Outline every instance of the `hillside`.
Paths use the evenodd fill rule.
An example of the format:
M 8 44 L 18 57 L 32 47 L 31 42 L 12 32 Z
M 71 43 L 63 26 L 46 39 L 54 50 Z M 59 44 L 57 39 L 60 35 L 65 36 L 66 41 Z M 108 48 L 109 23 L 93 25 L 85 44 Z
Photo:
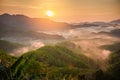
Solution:
M 105 69 L 107 70 L 102 70 L 91 60 L 88 63 L 88 58 L 83 55 L 79 55 L 77 54 L 65 47 L 67 45 L 62 45 L 58 46 L 45 46 L 41 48 L 24 54 L 18 58 L 12 57 L 1 51 L 0 54 L 0 61 L 1 59 L 0 66 L 0 79 L 5 80 L 9 80 L 13 79 L 22 80 L 26 79 L 31 80 L 37 79 L 46 80 L 46 79 L 49 80 L 72 80 L 70 79 L 77 80 L 82 80 L 80 79 L 86 80 L 84 79 L 91 80 L 99 80 L 97 79 L 104 80 L 119 80 L 119 50 L 111 54 L 109 58 L 109 63 L 107 68 Z M 117 59 L 118 61 L 115 60 Z M 92 66 L 91 64 L 92 62 Z
M 113 30 L 112 30 L 109 32 L 102 31 L 98 33 L 95 34 L 99 35 L 108 35 L 108 36 L 120 38 L 120 29 L 115 29 Z
M 22 47 L 24 46 L 17 43 L 12 43 L 7 41 L 1 40 L 0 41 L 0 50 L 5 51 L 8 53 L 9 53 L 18 48 Z
M 112 51 L 112 52 L 117 51 L 120 49 L 120 42 L 115 42 L 114 44 L 106 45 L 101 46 L 100 48 Z
M 49 34 L 42 32 L 38 32 L 42 30 L 43 32 L 46 29 L 52 28 L 56 28 L 55 29 L 59 26 L 59 27 L 63 27 L 68 28 L 68 25 L 70 24 L 65 23 L 55 22 L 51 20 L 47 19 L 37 18 L 39 19 L 30 18 L 26 16 L 22 15 L 18 15 L 2 14 L 4 15 L 0 15 L 0 39 L 6 40 L 8 41 L 21 43 L 25 42 L 26 43 L 30 41 L 37 40 L 44 40 L 42 41 L 51 40 L 62 40 L 66 39 L 62 36 L 57 34 Z M 49 29 L 51 30 L 53 29 Z
M 120 80 L 120 47 L 119 50 L 114 51 L 110 56 L 109 59 L 109 63 L 108 72 L 110 73 L 111 77 L 113 77 L 114 80 Z
M 81 59 L 81 57 L 75 54 L 70 50 L 64 47 L 58 46 L 46 46 L 44 47 L 43 47 L 34 51 L 29 52 L 25 54 L 24 54 L 20 57 L 18 59 L 10 68 L 11 75 L 13 75 L 10 77 L 14 79 L 16 76 L 18 80 L 25 79 L 42 79 L 56 80 L 60 80 L 65 78 L 66 79 L 72 79 L 78 80 L 79 76 L 87 75 L 86 76 L 89 80 L 89 76 L 93 74 L 96 70 L 98 68 L 94 69 L 90 67 L 92 66 L 88 64 L 90 63 L 83 62 L 85 61 Z M 6 78 L 2 77 L 5 79 L 8 79 Z M 9 77 L 8 77 L 9 79 L 11 78 Z M 93 65 L 95 64 L 94 62 Z M 8 74 L 9 76 L 9 73 Z
M 9 55 L 5 52 L 0 50 L 0 65 L 3 65 L 7 67 L 13 66 L 12 65 L 16 60 L 17 58 Z
M 28 30 L 36 30 L 34 31 L 39 30 L 53 30 L 65 28 L 65 29 L 68 28 L 69 28 L 69 24 L 60 22 L 56 22 L 48 19 L 42 18 L 31 18 L 24 15 L 11 15 L 6 13 L 1 15 L 0 16 L 0 23 L 2 23 L 6 25 L 13 26 L 11 28 L 19 30 L 25 30 L 23 31 Z
M 37 60 L 41 62 L 42 61 L 43 61 L 51 66 L 64 67 L 69 67 L 69 66 L 73 67 L 71 66 L 76 67 L 87 68 L 88 66 L 84 63 L 81 61 L 80 62 L 80 57 L 79 57 L 76 55 L 70 50 L 64 47 L 56 46 L 46 46 L 44 47 L 43 47 L 35 51 L 27 53 L 27 54 L 24 55 L 27 56 L 28 56 L 32 54 L 33 56 L 31 57 L 36 58 L 37 58 Z

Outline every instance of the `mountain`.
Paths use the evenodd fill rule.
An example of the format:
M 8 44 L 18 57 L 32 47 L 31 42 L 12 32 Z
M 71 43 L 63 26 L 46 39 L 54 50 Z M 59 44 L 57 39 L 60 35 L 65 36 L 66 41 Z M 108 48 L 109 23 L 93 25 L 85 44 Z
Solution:
M 102 31 L 98 33 L 94 33 L 94 34 L 101 35 L 108 35 L 114 37 L 120 38 L 120 29 L 116 29 L 112 30 L 110 32 Z
M 63 36 L 55 34 L 48 34 L 40 32 L 37 31 L 43 30 L 41 31 L 46 30 L 51 30 L 60 28 L 64 27 L 65 28 L 63 29 L 68 28 L 69 24 L 60 22 L 55 22 L 51 20 L 47 19 L 39 18 L 30 18 L 26 16 L 22 15 L 18 15 L 2 14 L 4 15 L 0 15 L 0 38 L 6 40 L 11 41 L 11 39 L 13 43 L 14 40 L 17 41 L 22 39 L 22 41 L 25 40 L 23 41 L 27 40 L 26 41 L 39 39 L 40 40 L 64 40 L 65 38 Z
M 120 22 L 119 18 L 118 20 L 116 20 L 109 22 L 90 22 L 92 23 L 88 22 L 74 24 L 70 24 L 63 22 L 56 22 L 49 19 L 43 18 L 31 18 L 27 16 L 18 14 L 16 15 L 11 15 L 7 13 L 0 15 L 0 25 L 1 23 L 7 26 L 11 26 L 12 29 L 17 30 L 33 30 L 31 31 L 36 30 L 34 31 L 38 30 L 36 31 L 43 30 L 64 30 L 73 28 L 86 27 L 96 27 L 101 26 L 106 27 L 111 26 L 115 26 L 115 25 L 120 23 Z M 1 25 L 0 27 L 2 27 Z
M 20 48 L 24 46 L 17 43 L 12 43 L 7 41 L 1 40 L 0 41 L 0 50 L 5 51 L 5 52 L 9 53 L 18 48 Z
M 80 61 L 80 57 L 75 54 L 70 50 L 64 47 L 58 46 L 46 46 L 44 47 L 43 47 L 35 51 L 29 52 L 26 54 L 23 55 L 26 57 L 32 55 L 33 55 L 32 58 L 35 58 L 40 62 L 46 63 L 50 66 L 65 67 L 75 67 L 86 68 L 89 66 L 85 64 L 87 63 L 83 63 L 81 59 Z
M 75 54 L 70 50 L 64 47 L 58 46 L 45 46 L 41 48 L 34 51 L 30 51 L 30 52 L 24 54 L 15 61 L 13 65 L 10 65 L 12 66 L 8 68 L 9 72 L 6 75 L 9 77 L 4 77 L 5 75 L 1 77 L 0 76 L 0 80 L 2 78 L 5 80 L 11 79 L 15 79 L 17 76 L 17 80 L 29 79 L 29 80 L 33 79 L 50 80 L 61 80 L 65 78 L 66 79 L 70 79 L 79 80 L 80 76 L 86 75 L 86 78 L 90 79 L 89 75 L 90 76 L 95 73 L 93 72 L 97 70 L 92 68 L 91 68 L 89 64 L 89 63 L 84 62 L 81 58 L 81 57 Z M 0 70 L 4 70 L 2 69 L 0 68 Z M 0 72 L 1 74 L 3 73 L 1 72 Z M 94 66 L 94 63 L 93 64 Z
M 100 48 L 112 51 L 112 52 L 119 51 L 120 47 L 120 42 L 115 42 L 114 44 L 104 45 L 100 47 Z
M 8 67 L 7 68 L 13 65 L 13 63 L 18 59 L 16 57 L 9 55 L 5 52 L 1 50 L 0 51 L 0 74 L 1 72 L 1 68 L 2 70 L 1 65 Z
M 120 80 L 120 42 L 117 42 L 113 43 L 109 45 L 105 45 L 100 48 L 102 48 L 112 51 L 110 55 L 109 54 L 108 63 L 107 73 L 109 73 L 109 78 L 110 78 L 113 80 Z M 113 78 L 114 79 L 112 79 L 112 78 Z
M 0 33 L 1 33 L 0 36 L 2 38 L 6 37 L 7 38 L 11 37 L 12 38 L 24 38 L 22 39 L 26 38 L 39 39 L 50 39 L 48 40 L 55 39 L 62 40 L 63 39 L 64 41 L 65 38 L 63 36 L 55 34 L 48 34 L 44 33 L 40 32 L 42 33 L 31 31 L 25 31 L 15 30 L 11 30 L 3 31 L 3 29 Z
M 111 75 L 114 79 L 115 80 L 120 80 L 120 47 L 119 50 L 117 50 L 112 53 L 111 54 L 109 58 L 109 67 L 108 72 L 112 74 Z
M 86 23 L 80 23 L 72 25 L 74 27 L 72 28 L 76 28 L 87 27 L 98 27 L 100 25 L 97 24 L 85 22 Z
M 115 20 L 111 21 L 111 23 L 118 24 L 120 24 L 120 19 Z
M 5 52 L 0 50 L 0 80 L 7 80 L 3 78 L 6 77 L 7 79 L 9 71 L 8 69 L 14 64 L 14 62 L 18 59 L 16 57 L 9 55 Z
M 22 15 L 11 15 L 6 13 L 1 15 L 0 16 L 0 23 L 10 26 L 15 27 L 11 29 L 24 30 L 53 30 L 64 29 L 69 28 L 69 24 L 61 22 L 56 22 L 48 19 L 42 18 L 32 18 Z
M 109 33 L 108 34 L 112 36 L 119 37 L 120 37 L 120 29 L 117 29 L 113 30 Z
M 77 23 L 72 25 L 72 28 L 76 28 L 87 27 L 108 27 L 112 26 L 115 27 L 120 25 L 120 19 L 116 19 L 118 20 L 114 20 L 109 22 L 89 22 Z

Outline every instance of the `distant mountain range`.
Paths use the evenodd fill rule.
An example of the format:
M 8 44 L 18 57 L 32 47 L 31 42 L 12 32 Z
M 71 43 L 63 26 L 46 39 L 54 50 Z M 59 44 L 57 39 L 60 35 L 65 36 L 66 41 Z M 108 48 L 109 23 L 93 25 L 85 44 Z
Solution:
M 118 24 L 120 24 L 120 19 L 116 20 L 111 21 L 111 23 Z
M 6 13 L 1 15 L 0 16 L 0 23 L 10 26 L 16 29 L 23 30 L 27 29 L 32 30 L 49 30 L 61 28 L 68 28 L 69 24 L 61 22 L 56 22 L 48 19 L 42 18 L 30 18 L 26 16 L 22 15 L 11 15 Z
M 89 22 L 79 23 L 72 25 L 74 28 L 83 27 L 105 27 L 114 26 L 112 27 L 120 26 L 120 19 L 116 20 L 115 20 L 108 22 Z
M 120 25 L 120 19 L 111 21 L 109 22 L 90 22 L 92 23 L 88 22 L 74 24 L 70 24 L 63 22 L 56 22 L 46 18 L 31 18 L 24 15 L 18 15 L 20 14 L 15 15 L 11 15 L 6 13 L 1 15 L 0 16 L 0 26 L 1 24 L 3 25 L 10 26 L 13 28 L 11 29 L 25 30 L 25 29 L 32 30 L 55 30 L 60 29 L 58 30 L 62 29 L 66 29 L 80 27 L 84 27 L 99 26 L 104 26 L 102 27 L 107 26 L 113 26 Z M 2 27 L 1 25 L 0 27 Z
M 97 33 L 93 33 L 91 34 L 100 35 L 106 35 L 114 37 L 120 38 L 120 29 L 115 29 L 113 30 L 109 31 L 111 32 L 102 31 Z
M 36 39 L 63 39 L 65 38 L 60 35 L 48 34 L 43 33 L 39 33 L 36 31 L 45 30 L 54 30 L 52 29 L 56 30 L 62 26 L 63 27 L 68 28 L 69 24 L 60 22 L 55 22 L 51 20 L 47 19 L 39 18 L 30 18 L 26 16 L 22 15 L 13 15 L 7 14 L 4 14 L 0 15 L 0 38 L 7 37 L 12 37 L 14 38 L 19 37 L 23 38 L 21 37 L 26 37 Z
M 120 19 L 109 22 L 108 23 L 104 22 L 100 22 L 86 23 L 88 22 L 75 24 L 70 24 L 63 22 L 56 22 L 48 19 L 42 18 L 31 18 L 24 15 L 11 15 L 6 13 L 1 15 L 0 16 L 0 38 L 7 37 L 27 37 L 37 39 L 66 39 L 63 36 L 55 34 L 51 34 L 41 33 L 43 32 L 39 33 L 37 32 L 40 31 L 44 31 L 59 30 L 59 31 L 62 30 L 67 30 L 76 28 L 87 27 L 105 27 L 114 26 L 112 27 L 119 26 L 120 24 Z

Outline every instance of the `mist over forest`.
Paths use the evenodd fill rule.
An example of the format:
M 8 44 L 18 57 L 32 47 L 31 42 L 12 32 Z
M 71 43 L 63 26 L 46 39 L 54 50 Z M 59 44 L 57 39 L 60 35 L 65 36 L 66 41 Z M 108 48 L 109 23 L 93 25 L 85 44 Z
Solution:
M 31 18 L 27 16 L 18 14 L 12 15 L 11 15 L 7 13 L 0 15 L 0 79 L 3 80 L 120 80 L 120 46 L 120 19 L 115 20 L 108 22 L 89 22 L 75 23 L 57 22 L 49 19 L 43 18 Z

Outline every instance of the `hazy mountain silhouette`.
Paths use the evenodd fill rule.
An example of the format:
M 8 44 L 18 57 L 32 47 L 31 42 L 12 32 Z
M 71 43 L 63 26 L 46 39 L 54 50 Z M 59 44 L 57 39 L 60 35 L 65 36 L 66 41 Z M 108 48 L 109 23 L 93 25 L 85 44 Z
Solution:
M 72 25 L 74 28 L 85 27 L 106 27 L 113 26 L 114 27 L 120 25 L 120 19 L 116 19 L 118 20 L 114 20 L 109 22 L 89 22 L 79 23 Z
M 120 37 L 120 29 L 116 29 L 114 30 L 113 30 L 107 33 L 109 35 L 116 37 Z
M 35 38 L 50 39 L 63 39 L 65 38 L 60 35 L 55 35 L 42 33 L 38 33 L 37 31 L 52 30 L 67 30 L 73 28 L 88 27 L 99 27 L 99 26 L 103 27 L 116 26 L 116 24 L 119 25 L 120 21 L 119 19 L 117 20 L 112 21 L 108 23 L 103 22 L 99 22 L 87 23 L 88 22 L 77 24 L 70 24 L 62 22 L 56 22 L 48 19 L 42 18 L 31 18 L 24 15 L 11 15 L 6 13 L 1 15 L 0 16 L 0 38 L 3 37 L 30 37 Z M 117 31 L 114 31 L 110 33 L 102 32 L 100 33 L 104 33 L 109 34 L 113 36 L 119 37 L 119 31 L 115 32 Z
M 33 30 L 45 30 L 49 29 L 50 30 L 60 28 L 68 28 L 69 24 L 61 22 L 56 22 L 48 19 L 42 18 L 30 18 L 26 16 L 22 15 L 11 15 L 6 13 L 1 15 L 0 16 L 0 23 L 14 27 L 13 29 L 17 28 L 15 29 L 26 30 L 24 29 Z
M 20 14 L 15 15 L 11 15 L 6 13 L 1 15 L 0 16 L 0 25 L 1 23 L 5 25 L 10 26 L 13 28 L 11 29 L 26 30 L 60 30 L 72 28 L 85 27 L 91 27 L 95 26 L 93 27 L 104 26 L 113 26 L 117 24 L 120 24 L 120 19 L 111 21 L 112 22 L 90 22 L 92 23 L 87 22 L 74 24 L 70 24 L 63 22 L 56 22 L 46 18 L 31 18 L 24 15 L 18 15 Z M 1 25 L 0 27 L 2 27 Z
M 37 18 L 39 19 L 35 18 L 30 18 L 26 16 L 22 15 L 17 15 L 3 14 L 4 15 L 0 15 L 0 38 L 5 37 L 29 37 L 37 39 L 39 38 L 42 39 L 63 39 L 65 38 L 59 35 L 56 35 L 41 33 L 36 32 L 40 30 L 45 30 L 49 29 L 52 30 L 53 28 L 57 29 L 57 28 L 62 26 L 63 27 L 67 26 L 66 27 L 70 24 L 64 23 L 54 22 L 54 21 L 47 19 Z
M 113 23 L 120 24 L 120 19 L 115 20 L 111 21 L 111 23 Z
M 120 38 L 120 29 L 115 29 L 113 30 L 109 31 L 111 32 L 102 31 L 98 33 L 94 33 L 94 34 L 101 35 L 108 35 L 113 37 L 117 37 Z

